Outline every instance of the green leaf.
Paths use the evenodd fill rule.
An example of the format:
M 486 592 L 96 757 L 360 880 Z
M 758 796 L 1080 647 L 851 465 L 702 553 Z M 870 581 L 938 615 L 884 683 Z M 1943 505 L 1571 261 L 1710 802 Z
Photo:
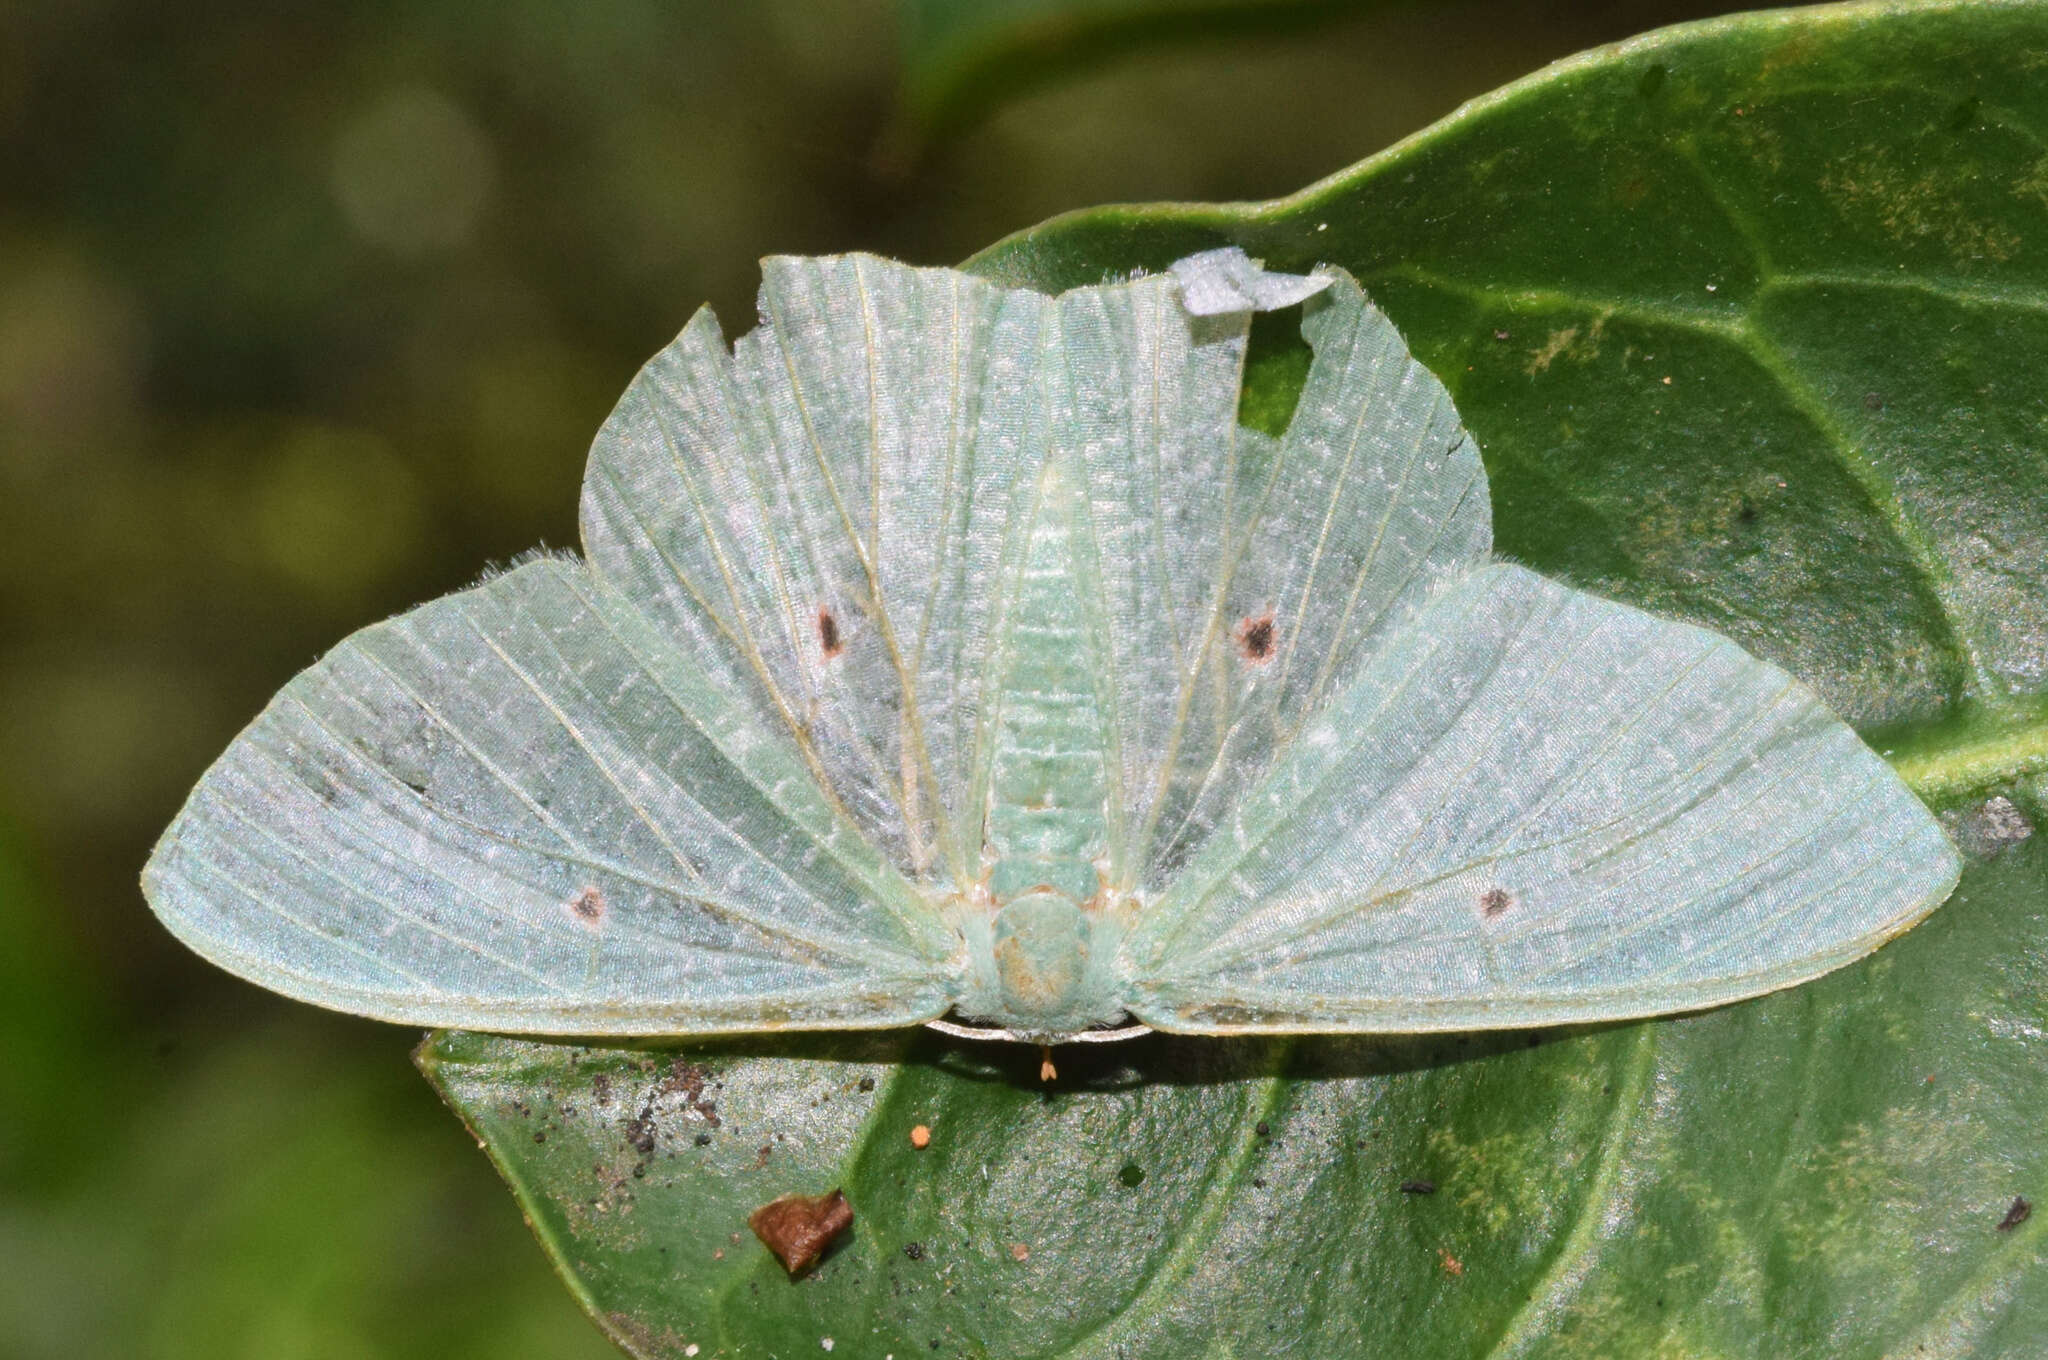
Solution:
M 988 275 L 1051 290 L 1235 241 L 1282 269 L 1329 259 L 1355 271 L 1449 386 L 1486 453 L 1502 551 L 1599 592 L 1709 624 L 1804 676 L 1884 748 L 1973 859 L 1951 904 L 1869 961 L 1792 992 L 1694 1017 L 1563 1034 L 1384 1043 L 1145 1041 L 1059 1052 L 1060 1079 L 1041 1088 L 1034 1054 L 909 1034 L 634 1051 L 438 1034 L 420 1062 L 485 1144 L 584 1304 L 636 1355 L 792 1355 L 833 1347 L 855 1355 L 1264 1356 L 2023 1355 L 2048 1349 L 2048 1209 L 2002 1228 L 2017 1197 L 2048 1198 L 2048 838 L 2032 832 L 2048 808 L 2048 87 L 2048 3 L 1861 5 L 1744 17 L 1659 34 L 1557 66 L 1300 195 L 1267 205 L 1106 209 L 1064 217 L 995 247 L 976 263 Z M 811 1274 L 792 1281 L 745 1229 L 748 1212 L 778 1195 L 838 1187 L 856 1210 L 854 1228 Z M 1302 357 L 1275 327 L 1259 355 L 1247 419 L 1284 421 Z

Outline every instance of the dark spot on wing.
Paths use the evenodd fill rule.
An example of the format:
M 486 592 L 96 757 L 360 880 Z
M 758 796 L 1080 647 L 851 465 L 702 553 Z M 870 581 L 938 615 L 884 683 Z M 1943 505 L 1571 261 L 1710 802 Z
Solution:
M 755 1210 L 747 1220 L 758 1238 L 782 1262 L 790 1275 L 796 1276 L 813 1266 L 853 1222 L 853 1212 L 842 1191 L 837 1188 L 822 1196 L 786 1194 Z
M 2011 1232 L 2030 1218 L 2033 1204 L 2024 1197 L 2015 1196 L 2002 1219 L 1997 1226 L 1999 1232 Z
M 593 927 L 601 923 L 607 911 L 607 905 L 601 890 L 594 885 L 583 889 L 569 904 L 570 910 L 578 920 Z
M 1243 619 L 1237 629 L 1237 639 L 1240 653 L 1246 660 L 1258 663 L 1266 662 L 1273 654 L 1276 642 L 1274 614 L 1269 611 L 1262 615 Z
M 1504 889 L 1494 885 L 1479 896 L 1479 904 L 1485 916 L 1490 919 L 1495 918 L 1505 913 L 1514 900 Z
M 827 661 L 836 657 L 845 649 L 836 619 L 829 608 L 821 605 L 816 614 L 816 628 L 822 654 Z

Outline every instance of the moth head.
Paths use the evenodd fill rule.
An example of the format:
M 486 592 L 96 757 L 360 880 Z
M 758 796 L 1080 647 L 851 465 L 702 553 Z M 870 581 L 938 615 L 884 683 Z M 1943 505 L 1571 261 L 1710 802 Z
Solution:
M 1010 902 L 995 916 L 992 953 L 1004 1005 L 1018 1017 L 1059 1014 L 1072 1006 L 1086 976 L 1089 947 L 1089 919 L 1070 898 L 1055 892 L 1032 892 Z

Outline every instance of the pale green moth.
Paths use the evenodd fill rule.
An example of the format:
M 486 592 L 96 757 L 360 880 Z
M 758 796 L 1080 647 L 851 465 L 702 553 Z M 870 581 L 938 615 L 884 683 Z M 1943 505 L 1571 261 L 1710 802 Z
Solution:
M 204 776 L 144 872 L 146 894 L 172 931 L 222 967 L 293 997 L 388 1020 L 520 1032 L 637 1035 L 915 1025 L 1050 1043 L 1139 1032 L 1429 1031 L 1620 1019 L 1710 1006 L 1815 978 L 1909 928 L 1951 892 L 1959 860 L 1924 806 L 1805 686 L 1718 635 L 1598 598 L 1492 558 L 1487 479 L 1445 392 L 1342 270 L 1280 276 L 1221 250 L 1157 275 L 1049 296 L 864 256 L 766 261 L 759 327 L 729 348 L 707 309 L 640 373 L 595 441 L 582 500 L 583 557 L 544 557 L 353 635 L 285 688 Z M 1243 428 L 1236 418 L 1251 312 L 1300 304 L 1314 362 L 1284 438 Z

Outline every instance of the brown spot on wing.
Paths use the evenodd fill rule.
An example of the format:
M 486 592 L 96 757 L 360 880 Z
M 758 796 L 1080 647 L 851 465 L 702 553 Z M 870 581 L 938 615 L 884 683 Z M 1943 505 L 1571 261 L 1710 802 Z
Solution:
M 1240 622 L 1236 635 L 1240 654 L 1248 661 L 1262 663 L 1270 659 L 1275 649 L 1277 639 L 1274 614 L 1269 610 L 1262 615 L 1246 618 Z
M 821 605 L 816 614 L 816 629 L 822 655 L 827 661 L 843 653 L 844 645 L 836 619 L 829 607 Z
M 820 1197 L 788 1193 L 755 1210 L 747 1220 L 757 1237 L 782 1262 L 790 1275 L 797 1276 L 815 1264 L 832 1244 L 852 1225 L 854 1214 L 841 1189 L 835 1189 Z

